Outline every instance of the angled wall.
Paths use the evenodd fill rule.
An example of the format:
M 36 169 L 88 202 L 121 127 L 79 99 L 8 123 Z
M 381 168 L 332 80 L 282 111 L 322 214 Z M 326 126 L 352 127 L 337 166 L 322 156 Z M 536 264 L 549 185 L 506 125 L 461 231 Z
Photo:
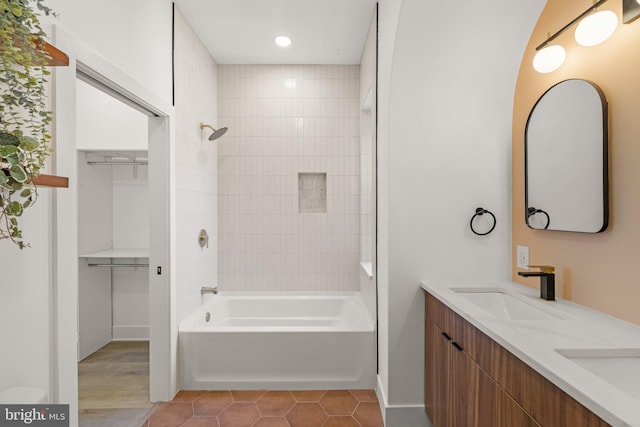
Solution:
M 420 425 L 424 424 L 423 392 L 423 295 L 419 287 L 420 280 L 472 280 L 507 279 L 510 275 L 510 175 L 511 121 L 515 83 L 521 56 L 543 2 L 535 0 L 517 2 L 498 0 L 481 3 L 402 0 L 395 33 L 385 14 L 388 5 L 392 13 L 399 3 L 382 1 L 380 5 L 380 107 L 379 138 L 379 234 L 378 238 L 380 303 L 380 383 L 385 395 L 387 427 Z M 498 225 L 492 234 L 482 237 L 473 235 L 468 221 L 480 205 L 496 214 Z M 384 63 L 391 60 L 390 71 Z

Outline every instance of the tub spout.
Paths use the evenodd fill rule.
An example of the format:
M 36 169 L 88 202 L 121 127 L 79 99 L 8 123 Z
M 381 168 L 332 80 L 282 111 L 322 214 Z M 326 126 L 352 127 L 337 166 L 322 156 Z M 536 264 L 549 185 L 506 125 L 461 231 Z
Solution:
M 217 294 L 218 293 L 218 289 L 216 285 L 215 287 L 201 287 L 201 295 L 207 294 L 208 293 L 213 294 Z

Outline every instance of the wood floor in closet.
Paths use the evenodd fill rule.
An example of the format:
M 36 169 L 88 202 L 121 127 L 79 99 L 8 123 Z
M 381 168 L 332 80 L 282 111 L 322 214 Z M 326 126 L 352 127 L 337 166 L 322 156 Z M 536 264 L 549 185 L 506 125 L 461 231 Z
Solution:
M 126 426 L 139 426 L 146 417 L 153 405 L 149 400 L 149 349 L 148 342 L 111 342 L 79 363 L 78 367 L 79 417 L 81 427 Z

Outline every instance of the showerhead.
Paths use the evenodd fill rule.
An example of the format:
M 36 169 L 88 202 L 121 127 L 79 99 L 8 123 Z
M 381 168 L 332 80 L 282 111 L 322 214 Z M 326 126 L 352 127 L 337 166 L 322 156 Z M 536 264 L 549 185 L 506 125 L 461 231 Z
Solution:
M 200 123 L 200 129 L 207 128 L 211 129 L 214 132 L 209 136 L 208 141 L 213 141 L 219 138 L 224 135 L 227 131 L 228 129 L 227 127 L 223 127 L 218 129 L 216 129 L 211 126 L 204 123 Z

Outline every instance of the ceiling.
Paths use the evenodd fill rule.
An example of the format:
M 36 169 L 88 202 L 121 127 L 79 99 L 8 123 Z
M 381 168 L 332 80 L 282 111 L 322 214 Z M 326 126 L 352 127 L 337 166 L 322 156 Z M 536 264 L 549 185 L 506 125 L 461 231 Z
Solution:
M 369 26 L 377 0 L 174 0 L 177 6 L 218 64 L 359 64 Z M 274 44 L 274 37 L 283 34 L 289 36 L 293 44 L 287 48 L 282 48 Z

